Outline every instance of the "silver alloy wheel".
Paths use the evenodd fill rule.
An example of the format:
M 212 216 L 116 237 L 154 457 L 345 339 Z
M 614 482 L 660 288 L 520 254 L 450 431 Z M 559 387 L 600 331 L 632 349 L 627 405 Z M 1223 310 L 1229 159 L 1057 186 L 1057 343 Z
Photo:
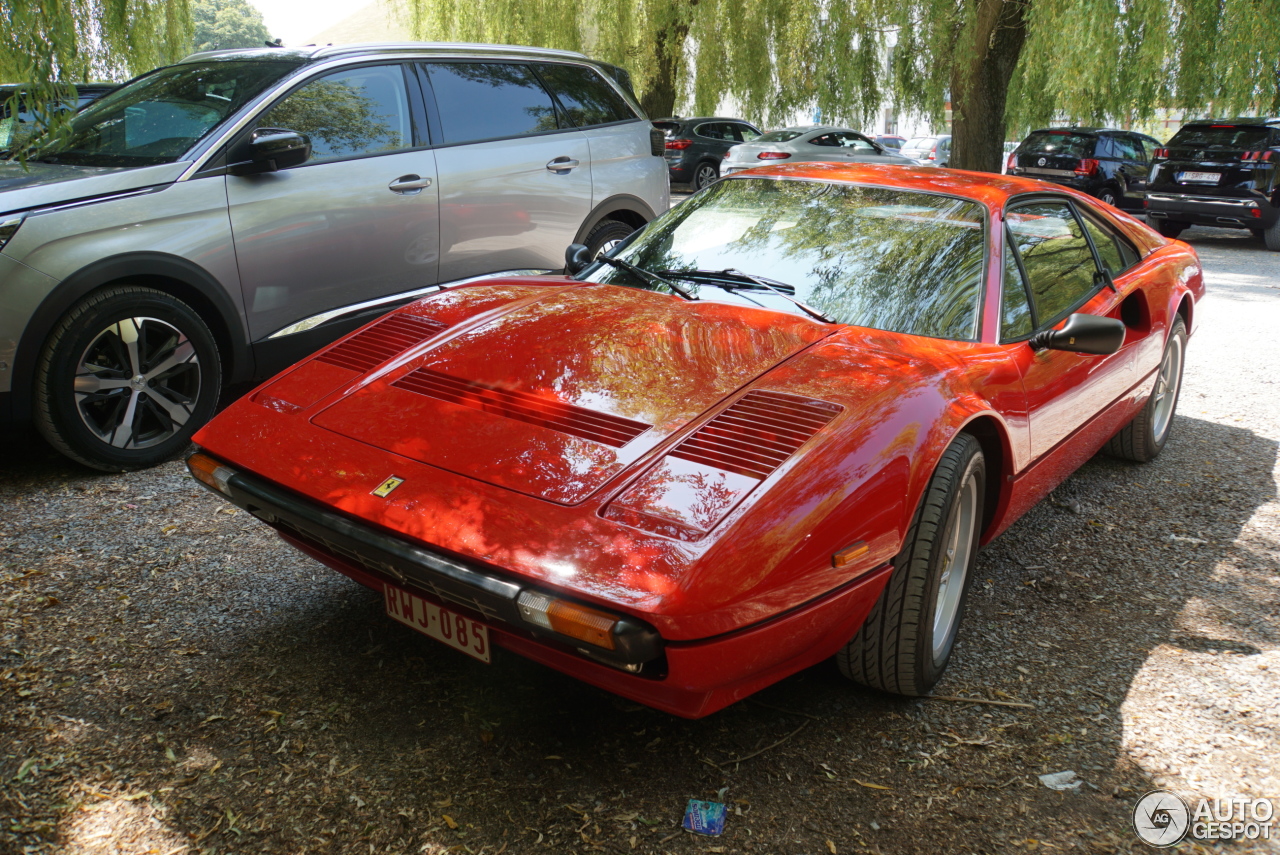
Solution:
M 84 425 L 103 442 L 120 449 L 143 449 L 162 443 L 183 428 L 195 408 L 201 385 L 201 366 L 193 343 L 180 329 L 165 321 L 154 318 L 124 318 L 101 331 L 85 349 L 77 365 L 74 387 L 75 406 Z
M 1116 197 L 1113 191 L 1109 190 L 1104 190 L 1100 197 L 1100 201 L 1113 206 L 1116 204 Z
M 957 494 L 956 503 L 951 514 L 945 539 L 944 566 L 941 573 L 935 598 L 932 638 L 932 655 L 935 663 L 950 650 L 950 638 L 958 618 L 974 539 L 977 535 L 977 510 L 979 506 L 978 484 L 976 477 L 971 471 Z
M 718 172 L 714 167 L 709 164 L 702 164 L 696 172 L 694 185 L 696 189 L 701 190 L 717 180 L 719 176 Z
M 1153 392 L 1154 404 L 1152 415 L 1152 435 L 1157 446 L 1161 443 L 1171 424 L 1181 380 L 1183 355 L 1183 346 L 1181 337 L 1175 335 L 1170 337 Z

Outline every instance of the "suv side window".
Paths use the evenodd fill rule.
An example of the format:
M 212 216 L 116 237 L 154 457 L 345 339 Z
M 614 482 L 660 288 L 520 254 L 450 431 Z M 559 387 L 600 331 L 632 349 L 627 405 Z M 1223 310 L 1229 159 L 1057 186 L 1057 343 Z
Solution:
M 633 120 L 637 118 L 621 96 L 598 74 L 588 67 L 550 64 L 540 64 L 535 67 L 539 76 L 556 98 L 572 123 L 581 128 Z
M 1080 223 L 1067 203 L 1044 201 L 1022 205 L 1007 213 L 1006 221 L 1015 250 L 1026 276 L 1038 328 L 1056 322 L 1082 303 L 1099 288 L 1098 268 Z
M 341 70 L 308 82 L 282 99 L 259 117 L 257 126 L 289 129 L 309 136 L 312 148 L 308 163 L 398 150 L 414 146 L 411 118 L 403 68 L 397 64 Z
M 455 144 L 541 133 L 557 130 L 560 126 L 554 104 L 549 94 L 527 65 L 500 63 L 433 62 L 425 64 L 434 94 L 445 144 Z
M 721 140 L 731 139 L 725 132 L 725 125 L 721 123 L 711 122 L 699 124 L 694 131 L 695 135 L 699 136 L 706 139 Z

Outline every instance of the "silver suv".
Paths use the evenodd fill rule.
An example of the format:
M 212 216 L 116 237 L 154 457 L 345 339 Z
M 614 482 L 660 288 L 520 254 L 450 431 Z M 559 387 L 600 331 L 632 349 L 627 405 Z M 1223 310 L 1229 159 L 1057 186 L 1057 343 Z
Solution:
M 142 76 L 78 113 L 68 134 L 42 140 L 23 163 L 0 163 L 0 422 L 33 421 L 52 446 L 84 464 L 111 471 L 153 466 L 183 449 L 194 430 L 212 416 L 223 385 L 268 375 L 372 318 L 436 288 L 500 272 L 562 269 L 566 245 L 585 242 L 594 256 L 668 208 L 669 192 L 662 134 L 643 116 L 622 70 L 570 52 L 500 46 L 410 43 L 202 53 Z

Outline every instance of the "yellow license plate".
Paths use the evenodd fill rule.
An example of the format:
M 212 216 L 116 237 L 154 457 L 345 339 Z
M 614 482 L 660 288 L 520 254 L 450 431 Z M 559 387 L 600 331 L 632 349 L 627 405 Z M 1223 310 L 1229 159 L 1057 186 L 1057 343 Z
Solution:
M 388 584 L 383 586 L 387 614 L 396 620 L 428 636 L 485 663 L 490 663 L 490 650 L 488 629 L 485 625 L 430 602 L 414 594 Z

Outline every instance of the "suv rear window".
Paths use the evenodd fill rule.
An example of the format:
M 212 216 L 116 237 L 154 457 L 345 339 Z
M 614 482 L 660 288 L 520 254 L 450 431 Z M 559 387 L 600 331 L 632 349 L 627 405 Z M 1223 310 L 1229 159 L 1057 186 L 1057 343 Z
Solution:
M 1097 138 L 1093 135 L 1066 131 L 1035 131 L 1029 135 L 1020 147 L 1023 152 L 1030 153 L 1063 154 L 1081 158 L 1093 157 L 1094 147 Z
M 1169 147 L 1190 147 L 1206 149 L 1235 150 L 1261 148 L 1267 145 L 1268 131 L 1265 127 L 1222 125 L 1188 125 L 1180 129 L 1169 142 Z

